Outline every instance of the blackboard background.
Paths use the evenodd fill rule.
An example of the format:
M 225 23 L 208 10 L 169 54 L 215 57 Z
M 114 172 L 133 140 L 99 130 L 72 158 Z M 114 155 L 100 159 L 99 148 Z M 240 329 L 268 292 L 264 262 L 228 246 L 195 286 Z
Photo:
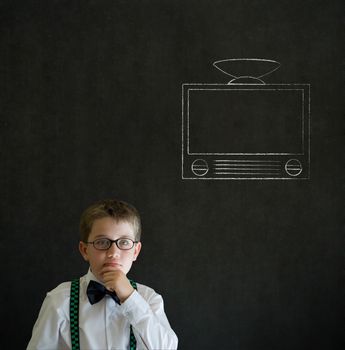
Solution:
M 1 1 L 0 84 L 0 138 L 1 193 L 0 249 L 2 264 L 1 311 L 3 323 L 1 339 L 2 349 L 20 349 L 26 346 L 45 293 L 60 283 L 85 273 L 87 268 L 78 252 L 78 222 L 81 211 L 96 199 L 114 197 L 129 201 L 141 211 L 144 229 L 142 254 L 130 273 L 132 277 L 163 294 L 169 319 L 180 340 L 180 349 L 343 349 L 344 309 L 343 198 L 344 194 L 343 91 L 343 10 L 342 1 L 222 1 L 216 0 L 62 1 Z M 265 58 L 279 61 L 283 65 L 264 80 L 269 83 L 311 83 L 312 142 L 311 147 L 311 179 L 307 181 L 187 181 L 181 180 L 181 84 L 187 82 L 223 83 L 227 78 L 211 65 L 214 60 L 241 57 Z

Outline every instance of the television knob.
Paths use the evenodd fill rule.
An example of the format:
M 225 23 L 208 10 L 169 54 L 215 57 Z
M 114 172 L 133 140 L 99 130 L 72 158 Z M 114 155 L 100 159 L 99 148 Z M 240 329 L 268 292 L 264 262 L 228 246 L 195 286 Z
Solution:
M 287 161 L 285 165 L 285 171 L 286 171 L 288 175 L 295 177 L 301 174 L 301 173 L 303 169 L 301 162 L 297 159 L 291 159 Z
M 208 163 L 205 160 L 201 159 L 197 159 L 192 163 L 191 168 L 192 171 L 195 175 L 200 177 L 205 175 L 208 173 L 209 169 Z

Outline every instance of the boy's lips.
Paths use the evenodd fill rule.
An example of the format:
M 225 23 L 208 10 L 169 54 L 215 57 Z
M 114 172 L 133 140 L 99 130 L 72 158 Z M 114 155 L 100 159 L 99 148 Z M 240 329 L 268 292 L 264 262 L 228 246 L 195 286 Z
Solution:
M 108 262 L 103 265 L 106 267 L 121 267 L 122 265 L 120 263 L 114 262 Z

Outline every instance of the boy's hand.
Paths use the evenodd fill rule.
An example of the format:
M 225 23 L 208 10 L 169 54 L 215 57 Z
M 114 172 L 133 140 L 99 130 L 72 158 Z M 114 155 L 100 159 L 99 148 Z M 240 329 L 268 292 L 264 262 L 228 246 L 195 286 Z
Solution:
M 120 300 L 121 304 L 122 303 L 132 294 L 134 290 L 125 274 L 120 270 L 110 270 L 106 268 L 103 273 L 103 279 L 105 287 L 109 290 L 115 292 Z

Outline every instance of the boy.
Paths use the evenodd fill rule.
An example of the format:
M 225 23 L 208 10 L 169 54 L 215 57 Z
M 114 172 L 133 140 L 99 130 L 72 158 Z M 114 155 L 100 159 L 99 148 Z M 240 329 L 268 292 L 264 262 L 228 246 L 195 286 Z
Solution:
M 86 209 L 81 217 L 80 226 L 81 239 L 79 246 L 80 253 L 90 266 L 87 274 L 72 283 L 64 282 L 48 293 L 43 303 L 37 320 L 34 326 L 32 336 L 27 348 L 28 350 L 37 349 L 55 350 L 66 349 L 90 349 L 94 350 L 117 349 L 177 349 L 178 340 L 167 319 L 164 310 L 162 297 L 149 287 L 129 281 L 126 276 L 141 250 L 140 236 L 141 232 L 140 216 L 135 208 L 125 202 L 116 200 L 103 200 Z

